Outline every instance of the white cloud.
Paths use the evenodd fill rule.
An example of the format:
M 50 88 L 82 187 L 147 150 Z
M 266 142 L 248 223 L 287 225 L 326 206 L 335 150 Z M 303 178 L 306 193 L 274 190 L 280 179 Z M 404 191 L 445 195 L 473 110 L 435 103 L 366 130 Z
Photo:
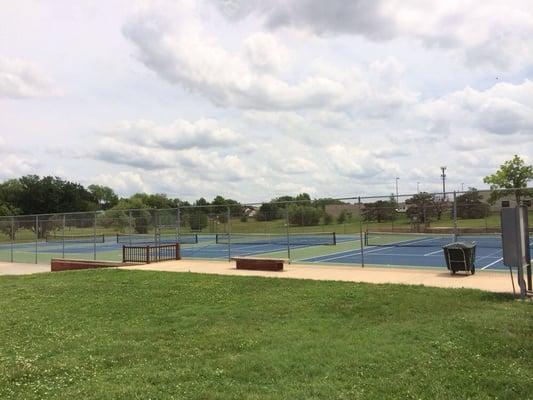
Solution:
M 421 42 L 426 48 L 450 50 L 467 65 L 475 67 L 485 64 L 499 69 L 523 65 L 533 60 L 533 44 L 530 39 L 533 35 L 533 4 L 526 0 L 512 0 L 504 2 L 497 0 L 475 1 L 453 0 L 444 2 L 408 0 L 371 1 L 355 0 L 348 2 L 341 0 L 332 0 L 325 2 L 310 0 L 276 0 L 268 2 L 252 2 L 253 6 L 246 2 L 238 1 L 231 7 L 222 7 L 226 15 L 242 17 L 253 14 L 263 17 L 265 26 L 272 28 L 289 27 L 305 29 L 322 36 L 345 34 L 359 35 L 371 41 L 388 41 L 398 38 L 406 38 L 412 42 Z
M 288 68 L 289 58 L 289 54 L 287 49 L 279 44 L 274 36 L 270 34 L 260 32 L 250 35 L 244 42 L 246 56 L 251 66 L 252 67 L 260 72 L 273 73 L 278 73 L 282 72 Z
M 6 179 L 15 178 L 27 174 L 34 173 L 40 167 L 40 162 L 37 160 L 30 154 L 19 151 L 10 147 L 5 139 L 0 135 L 0 179 Z
M 140 173 L 129 171 L 121 171 L 114 174 L 100 174 L 93 178 L 89 184 L 96 184 L 108 186 L 114 189 L 117 193 L 130 194 L 141 192 L 152 192 L 154 188 L 147 184 Z
M 420 116 L 431 123 L 434 130 L 447 131 L 458 130 L 463 134 L 472 131 L 483 132 L 501 135 L 507 135 L 520 134 L 529 136 L 533 130 L 533 82 L 527 80 L 520 84 L 514 85 L 505 83 L 497 84 L 485 91 L 480 91 L 470 88 L 451 93 L 441 98 L 421 104 L 418 108 Z
M 217 106 L 264 110 L 336 109 L 363 105 L 366 112 L 378 115 L 391 112 L 391 108 L 399 107 L 414 100 L 413 93 L 394 87 L 390 88 L 376 87 L 362 79 L 363 74 L 354 67 L 340 68 L 317 59 L 314 71 L 305 74 L 296 79 L 291 79 L 285 67 L 286 52 L 271 34 L 255 33 L 244 40 L 244 53 L 229 51 L 207 32 L 201 30 L 201 21 L 189 16 L 184 30 L 178 22 L 170 24 L 169 15 L 144 10 L 124 26 L 123 33 L 138 47 L 138 56 L 141 61 L 165 80 L 202 94 Z M 381 69 L 400 69 L 399 64 L 389 60 Z M 191 28 L 195 20 L 197 25 Z M 280 72 L 287 72 L 283 77 Z
M 36 98 L 56 95 L 60 92 L 53 87 L 52 81 L 34 66 L 26 61 L 15 59 L 0 58 L 0 97 L 15 99 L 28 98 Z
M 230 147 L 239 146 L 243 141 L 243 137 L 232 130 L 221 126 L 215 119 L 202 119 L 192 122 L 182 119 L 178 119 L 167 125 L 161 125 L 149 120 L 125 121 L 118 124 L 112 129 L 105 131 L 105 135 L 112 138 L 119 137 L 133 141 L 138 144 L 142 144 L 149 147 L 160 147 L 168 150 L 172 149 L 176 150 L 197 147 L 202 148 L 223 147 Z

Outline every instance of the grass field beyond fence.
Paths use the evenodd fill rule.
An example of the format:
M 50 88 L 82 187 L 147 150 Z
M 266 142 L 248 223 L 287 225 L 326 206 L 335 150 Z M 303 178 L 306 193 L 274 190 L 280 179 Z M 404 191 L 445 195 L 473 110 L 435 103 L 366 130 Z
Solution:
M 520 303 L 507 296 L 471 290 L 452 290 L 396 285 L 376 285 L 330 282 L 114 270 L 92 271 L 0 278 L 0 398 L 5 399 L 311 399 L 524 399 L 533 397 L 533 309 L 531 303 Z

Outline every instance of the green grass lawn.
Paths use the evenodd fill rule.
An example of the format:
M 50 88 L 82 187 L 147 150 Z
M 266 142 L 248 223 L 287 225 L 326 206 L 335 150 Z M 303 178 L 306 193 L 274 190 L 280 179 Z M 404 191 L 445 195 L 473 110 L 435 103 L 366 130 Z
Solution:
M 296 280 L 114 270 L 84 271 L 0 278 L 0 398 L 5 399 L 300 399 L 458 399 L 531 398 L 533 391 L 533 309 L 531 303 L 521 303 L 506 296 L 471 290 L 450 290 L 398 285 L 376 285 Z

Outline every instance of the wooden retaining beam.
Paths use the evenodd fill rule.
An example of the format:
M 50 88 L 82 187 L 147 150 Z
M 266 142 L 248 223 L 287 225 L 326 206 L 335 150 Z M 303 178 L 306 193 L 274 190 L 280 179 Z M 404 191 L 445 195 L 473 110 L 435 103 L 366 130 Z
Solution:
M 76 270 L 89 269 L 102 268 L 117 267 L 129 265 L 136 265 L 132 263 L 126 263 L 110 261 L 81 260 L 71 259 L 51 259 L 51 271 L 54 272 L 70 270 Z

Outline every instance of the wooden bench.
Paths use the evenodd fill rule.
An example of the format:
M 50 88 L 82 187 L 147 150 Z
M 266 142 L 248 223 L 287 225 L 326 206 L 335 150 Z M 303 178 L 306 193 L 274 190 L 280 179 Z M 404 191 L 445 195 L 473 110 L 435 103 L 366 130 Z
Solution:
M 236 262 L 236 268 L 239 269 L 253 270 L 270 271 L 283 271 L 285 259 L 277 259 L 259 258 L 237 257 L 233 257 L 232 260 Z

